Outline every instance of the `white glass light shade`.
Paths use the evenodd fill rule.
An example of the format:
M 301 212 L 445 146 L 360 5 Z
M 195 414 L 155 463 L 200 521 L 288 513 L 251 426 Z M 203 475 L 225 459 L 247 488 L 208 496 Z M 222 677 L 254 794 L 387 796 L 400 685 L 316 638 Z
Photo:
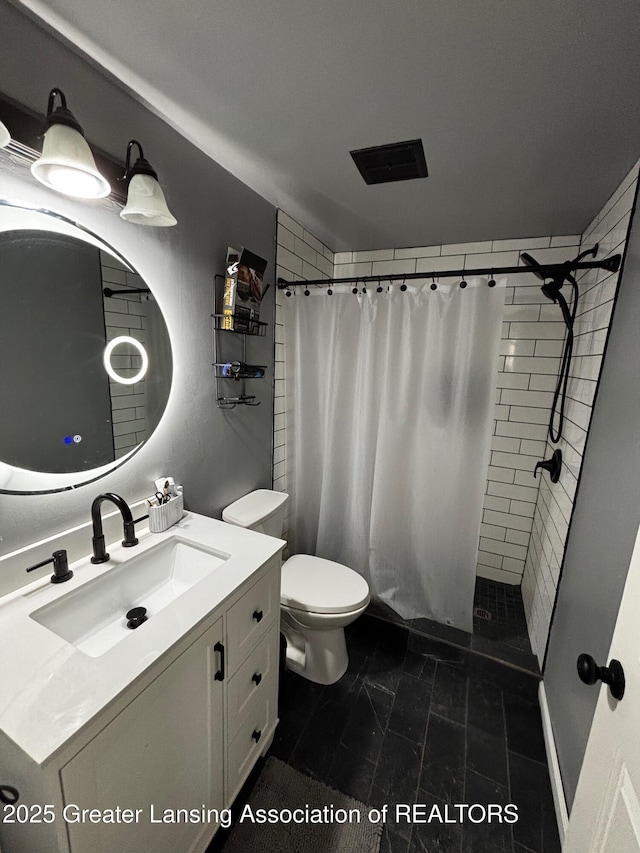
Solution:
M 134 174 L 129 183 L 127 203 L 119 215 L 125 220 L 136 224 L 165 227 L 174 225 L 178 222 L 168 209 L 164 194 L 157 180 L 150 175 L 142 174 Z
M 109 183 L 99 172 L 88 144 L 80 132 L 64 124 L 53 124 L 45 133 L 41 157 L 31 165 L 31 171 L 36 179 L 50 188 L 76 198 L 91 199 L 103 198 L 109 195 L 111 189 Z
M 128 385 L 134 384 L 144 378 L 148 368 L 148 357 L 146 351 L 141 343 L 135 339 L 129 336 L 120 336 L 115 338 L 107 344 L 103 356 L 103 361 L 105 369 L 111 379 L 121 384 Z M 124 344 L 132 347 L 138 352 L 141 359 L 141 364 L 137 373 L 133 376 L 125 377 L 118 373 L 111 362 L 112 354 L 115 348 Z
M 10 134 L 7 128 L 4 123 L 0 121 L 0 148 L 4 148 L 10 144 L 11 138 Z

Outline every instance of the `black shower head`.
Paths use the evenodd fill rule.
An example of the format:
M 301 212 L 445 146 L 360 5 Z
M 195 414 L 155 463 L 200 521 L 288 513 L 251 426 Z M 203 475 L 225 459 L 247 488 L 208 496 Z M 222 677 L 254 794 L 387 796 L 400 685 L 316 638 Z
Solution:
M 521 253 L 520 257 L 524 264 L 528 266 L 533 274 L 536 275 L 539 279 L 544 281 L 545 276 L 541 270 L 540 265 L 532 256 L 527 253 Z
M 572 329 L 573 325 L 573 319 L 566 300 L 560 291 L 561 283 L 559 285 L 555 280 L 553 282 L 543 285 L 541 289 L 543 294 L 554 302 L 559 304 L 565 323 L 568 329 Z
M 550 282 L 546 282 L 542 285 L 541 290 L 544 296 L 554 302 L 557 302 L 558 298 L 560 294 L 560 289 L 561 285 L 555 280 Z
M 565 276 L 562 272 L 550 281 L 545 280 L 550 277 L 544 274 L 540 264 L 528 253 L 521 253 L 520 258 L 543 283 L 541 290 L 544 296 L 555 303 L 559 302 L 566 324 L 570 324 L 568 308 L 566 301 L 562 296 L 560 292 Z

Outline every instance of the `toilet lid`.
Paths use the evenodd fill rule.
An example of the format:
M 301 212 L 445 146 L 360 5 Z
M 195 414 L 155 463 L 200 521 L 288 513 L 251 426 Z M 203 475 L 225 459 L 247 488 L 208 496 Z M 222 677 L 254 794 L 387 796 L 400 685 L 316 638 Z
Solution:
M 273 515 L 288 499 L 288 494 L 270 490 L 258 489 L 238 499 L 224 509 L 222 515 L 223 521 L 246 528 L 265 521 Z
M 364 578 L 353 570 L 343 565 L 326 559 L 308 555 L 294 555 L 283 565 L 281 575 L 281 603 L 292 608 L 320 613 L 346 613 L 367 604 L 369 600 L 369 587 Z

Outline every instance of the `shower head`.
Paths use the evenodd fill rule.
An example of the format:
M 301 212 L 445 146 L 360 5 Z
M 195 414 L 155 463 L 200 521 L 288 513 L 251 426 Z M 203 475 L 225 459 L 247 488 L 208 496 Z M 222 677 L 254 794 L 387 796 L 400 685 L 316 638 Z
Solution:
M 524 264 L 530 268 L 532 273 L 538 277 L 539 279 L 544 281 L 545 277 L 540 267 L 540 265 L 532 256 L 527 253 L 521 253 L 520 258 L 524 263 Z
M 544 296 L 549 299 L 555 303 L 557 301 L 560 294 L 560 289 L 561 285 L 555 280 L 550 282 L 546 282 L 542 285 L 541 290 Z
M 544 295 L 555 303 L 559 304 L 565 323 L 568 329 L 573 328 L 573 319 L 568 304 L 560 290 L 562 284 L 555 281 L 542 285 L 541 290 Z
M 522 253 L 520 256 L 521 260 L 530 268 L 532 273 L 543 282 L 541 289 L 544 296 L 555 303 L 559 303 L 566 324 L 570 327 L 571 323 L 569 310 L 566 301 L 560 292 L 560 290 L 567 275 L 564 271 L 552 277 L 552 281 L 545 281 L 550 276 L 545 274 L 540 265 L 532 256 L 527 253 Z

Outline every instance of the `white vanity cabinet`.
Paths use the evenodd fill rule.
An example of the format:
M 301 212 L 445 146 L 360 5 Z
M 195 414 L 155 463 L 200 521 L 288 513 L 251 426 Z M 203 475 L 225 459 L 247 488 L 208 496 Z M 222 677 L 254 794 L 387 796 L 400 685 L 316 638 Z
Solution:
M 227 635 L 229 651 L 229 680 L 226 691 L 227 713 L 227 737 L 226 790 L 229 803 L 234 799 L 260 754 L 265 751 L 271 741 L 277 720 L 280 580 L 280 567 L 277 572 L 266 573 L 229 609 L 227 616 Z
M 183 637 L 178 646 L 155 662 L 151 670 L 114 700 L 110 708 L 98 715 L 43 768 L 29 761 L 20 766 L 19 753 L 13 748 L 10 766 L 3 767 L 3 778 L 15 779 L 25 805 L 52 803 L 56 821 L 49 825 L 0 826 L 0 843 L 3 853 L 124 853 L 152 850 L 156 853 L 203 853 L 219 825 L 215 817 L 231 804 L 250 771 L 271 742 L 277 722 L 279 640 L 280 557 L 279 553 L 243 582 L 226 601 Z M 88 810 L 107 816 L 119 807 L 121 822 L 92 821 Z
M 223 717 L 223 681 L 215 681 L 223 639 L 223 617 L 219 619 L 160 675 L 61 770 L 62 795 L 67 808 L 110 810 L 117 805 L 133 810 L 137 822 L 113 824 L 82 822 L 67 824 L 72 853 L 87 851 L 131 851 L 152 850 L 156 853 L 195 850 L 201 837 L 208 838 L 217 825 L 181 823 L 172 824 L 154 823 L 168 810 L 199 808 L 204 805 L 220 810 L 224 807 L 223 772 L 224 760 Z

